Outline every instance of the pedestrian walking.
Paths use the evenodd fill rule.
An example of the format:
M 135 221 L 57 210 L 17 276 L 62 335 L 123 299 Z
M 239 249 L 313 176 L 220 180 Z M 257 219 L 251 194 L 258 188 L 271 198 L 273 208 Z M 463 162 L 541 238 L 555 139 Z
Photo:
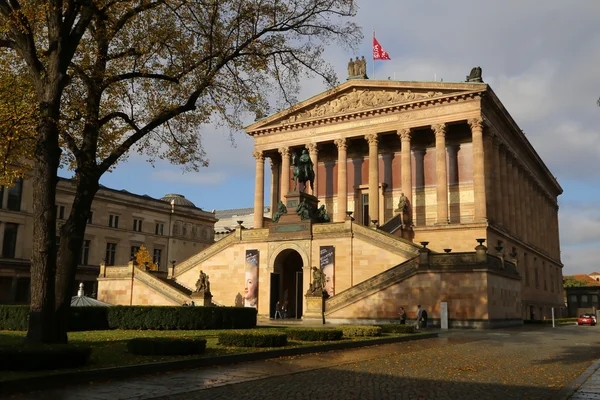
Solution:
M 418 307 L 417 311 L 415 329 L 419 330 L 418 329 L 420 328 L 420 324 L 422 316 L 423 309 L 422 309 L 420 304 L 416 307 Z
M 400 314 L 399 312 L 400 318 L 400 324 L 403 325 L 406 323 L 407 314 L 406 313 L 405 309 L 402 307 L 400 307 Z
M 281 320 L 282 317 L 282 313 L 281 315 L 282 310 L 282 306 L 280 302 L 281 301 L 277 301 L 276 305 L 276 309 L 274 317 L 274 319 L 277 319 L 278 315 Z

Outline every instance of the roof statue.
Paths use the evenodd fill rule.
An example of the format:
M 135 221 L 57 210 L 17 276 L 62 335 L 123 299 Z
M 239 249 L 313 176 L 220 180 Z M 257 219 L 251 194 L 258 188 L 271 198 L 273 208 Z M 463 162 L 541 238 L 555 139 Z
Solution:
M 354 61 L 351 57 L 348 63 L 348 79 L 368 79 L 366 72 L 366 60 L 364 56 L 360 59 L 356 56 Z
M 466 82 L 478 82 L 482 83 L 483 82 L 482 77 L 482 70 L 480 66 L 472 68 L 472 69 L 470 73 L 466 78 Z

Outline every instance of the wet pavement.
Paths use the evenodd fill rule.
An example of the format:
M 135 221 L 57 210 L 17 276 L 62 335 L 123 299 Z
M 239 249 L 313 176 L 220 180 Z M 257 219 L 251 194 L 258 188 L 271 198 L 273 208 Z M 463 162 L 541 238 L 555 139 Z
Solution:
M 554 329 L 538 327 L 489 331 L 453 331 L 442 333 L 439 338 L 312 354 L 190 370 L 142 376 L 120 381 L 100 382 L 14 396 L 13 400 L 47 399 L 70 400 L 170 399 L 175 400 L 216 399 L 419 399 L 556 399 L 559 391 L 600 357 L 600 328 L 568 326 Z

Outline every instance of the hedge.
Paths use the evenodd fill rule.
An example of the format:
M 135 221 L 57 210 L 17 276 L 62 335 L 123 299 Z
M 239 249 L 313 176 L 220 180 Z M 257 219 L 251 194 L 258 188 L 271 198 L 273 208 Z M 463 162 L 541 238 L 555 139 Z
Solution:
M 295 340 L 306 341 L 329 341 L 340 340 L 343 335 L 343 331 L 340 329 L 318 328 L 314 329 L 308 328 L 290 328 L 285 331 L 289 339 Z
M 216 329 L 246 329 L 255 327 L 257 320 L 257 310 L 253 308 L 235 307 L 194 307 L 172 306 L 113 306 L 109 307 L 74 307 L 70 308 L 69 331 L 105 330 L 112 329 L 135 330 L 193 330 Z M 0 330 L 27 330 L 29 306 L 12 306 L 0 305 Z
M 129 352 L 139 355 L 191 355 L 204 353 L 206 346 L 206 339 L 200 338 L 135 338 L 127 341 L 127 348 Z
M 577 323 L 578 319 L 578 318 L 574 317 L 572 318 L 555 318 L 555 321 L 554 319 L 556 325 L 568 325 Z M 552 324 L 552 319 L 550 318 L 551 319 L 539 320 L 523 320 L 524 324 Z
M 339 327 L 343 332 L 343 337 L 369 337 L 380 336 L 382 332 L 382 328 L 379 326 L 364 326 L 358 325 L 356 326 L 343 326 Z
M 382 328 L 382 332 L 385 333 L 405 333 L 409 334 L 411 333 L 415 333 L 415 326 L 411 324 L 410 325 L 402 324 L 386 324 L 379 326 Z
M 89 360 L 91 352 L 91 348 L 71 345 L 29 345 L 26 344 L 18 346 L 0 346 L 0 370 L 17 371 L 26 371 L 52 369 L 75 368 L 81 367 L 87 364 Z
M 218 333 L 218 344 L 227 346 L 244 347 L 284 347 L 287 343 L 287 337 L 285 333 L 281 332 L 270 332 L 262 330 L 253 330 L 237 331 L 233 330 L 231 331 Z

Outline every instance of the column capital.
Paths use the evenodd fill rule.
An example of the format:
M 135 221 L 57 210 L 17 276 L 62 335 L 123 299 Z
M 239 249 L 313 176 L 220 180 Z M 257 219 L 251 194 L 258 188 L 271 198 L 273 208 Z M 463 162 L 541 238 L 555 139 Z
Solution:
M 280 153 L 282 157 L 288 157 L 290 155 L 289 148 L 287 147 L 282 147 L 278 149 L 279 155 Z
M 447 128 L 446 124 L 442 124 L 444 123 L 440 124 L 436 124 L 431 126 L 432 131 L 433 130 L 436 137 L 445 137 L 447 129 Z
M 264 162 L 265 158 L 264 152 L 260 151 L 255 151 L 252 153 L 255 159 L 259 162 Z
M 376 146 L 378 143 L 378 134 L 367 134 L 369 135 L 365 135 L 365 139 L 368 142 L 369 146 Z
M 410 142 L 412 130 L 408 128 L 398 129 L 397 132 L 398 136 L 400 136 L 402 142 L 408 141 Z
M 472 130 L 479 129 L 483 129 L 483 125 L 484 121 L 483 118 L 472 118 L 467 121 L 470 126 Z
M 308 148 L 309 153 L 317 153 L 318 155 L 318 147 L 317 143 L 308 143 L 306 146 L 307 150 Z
M 338 149 L 339 150 L 347 150 L 347 139 L 343 138 L 339 138 L 341 139 L 335 139 L 334 142 Z

